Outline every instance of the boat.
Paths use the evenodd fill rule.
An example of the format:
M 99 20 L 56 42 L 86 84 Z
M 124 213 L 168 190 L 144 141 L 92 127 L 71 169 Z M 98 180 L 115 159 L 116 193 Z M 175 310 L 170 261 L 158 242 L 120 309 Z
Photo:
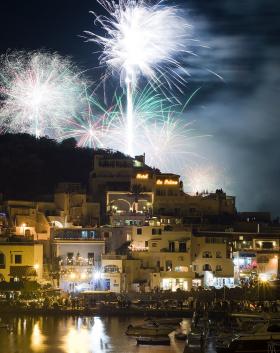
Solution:
M 273 319 L 267 320 L 263 323 L 259 322 L 250 330 L 246 332 L 236 333 L 226 336 L 218 337 L 216 341 L 216 349 L 217 353 L 256 353 L 254 352 L 263 353 L 271 352 L 276 353 L 280 353 L 280 318 L 278 319 Z M 273 349 L 269 350 L 271 346 Z
M 150 322 L 155 322 L 160 325 L 164 325 L 173 326 L 176 328 L 178 326 L 179 326 L 182 321 L 182 318 L 156 318 L 148 317 L 148 318 L 144 320 Z
M 140 337 L 136 338 L 137 344 L 138 345 L 170 345 L 170 340 L 169 336 L 165 336 L 161 337 Z
M 162 336 L 165 336 L 172 332 L 174 328 L 175 327 L 171 326 L 160 325 L 154 322 L 150 322 L 152 323 L 136 326 L 130 325 L 128 326 L 126 331 L 126 335 L 130 336 L 141 337 Z

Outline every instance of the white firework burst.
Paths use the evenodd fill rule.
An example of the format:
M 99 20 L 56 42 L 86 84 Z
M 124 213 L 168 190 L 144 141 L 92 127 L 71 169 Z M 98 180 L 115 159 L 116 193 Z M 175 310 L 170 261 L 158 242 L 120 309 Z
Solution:
M 18 132 L 27 132 L 33 134 L 37 137 L 48 134 L 53 137 L 59 136 L 61 123 L 61 119 L 65 119 L 69 118 L 80 110 L 84 88 L 87 83 L 81 76 L 78 70 L 68 58 L 64 58 L 57 54 L 42 51 L 30 52 L 19 52 L 15 51 L 1 56 L 0 61 L 0 95 L 1 99 L 0 118 L 0 124 L 5 131 Z

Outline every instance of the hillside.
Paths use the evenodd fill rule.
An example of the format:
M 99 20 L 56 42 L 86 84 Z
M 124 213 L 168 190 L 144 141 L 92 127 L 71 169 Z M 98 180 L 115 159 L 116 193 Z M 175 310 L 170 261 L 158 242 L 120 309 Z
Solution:
M 26 134 L 4 134 L 0 136 L 0 193 L 3 193 L 5 199 L 10 198 L 15 198 L 36 199 L 46 194 L 52 194 L 58 182 L 80 182 L 84 185 L 87 185 L 89 173 L 92 165 L 94 150 L 87 148 L 77 148 L 75 139 L 68 139 L 59 143 L 54 140 L 44 137 L 37 139 L 33 136 Z

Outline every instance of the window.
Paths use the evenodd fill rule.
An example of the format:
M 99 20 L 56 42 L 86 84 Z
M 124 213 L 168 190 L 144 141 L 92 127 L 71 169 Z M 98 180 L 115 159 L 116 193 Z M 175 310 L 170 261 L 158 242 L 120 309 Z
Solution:
M 104 236 L 103 234 L 104 238 L 104 239 L 108 239 L 109 237 L 109 232 L 104 232 Z
M 2 253 L 0 253 L 0 268 L 3 269 L 5 268 L 5 255 Z
M 175 252 L 175 243 L 173 242 L 169 242 L 169 251 L 171 252 Z
M 145 241 L 145 248 L 148 248 L 148 241 Z
M 179 252 L 186 252 L 187 250 L 186 242 L 180 242 L 179 245 Z
M 206 263 L 203 267 L 203 271 L 212 271 L 211 265 L 207 264 Z
M 167 260 L 166 263 L 166 271 L 172 271 L 172 261 L 171 260 Z
M 161 233 L 161 229 L 152 228 L 152 235 L 161 235 L 162 231 Z
M 16 254 L 14 258 L 15 260 L 15 264 L 21 264 L 22 262 L 22 255 Z
M 265 249 L 273 249 L 273 242 L 265 241 L 263 241 L 262 244 L 262 248 Z
M 216 271 L 222 271 L 222 266 L 220 265 L 216 265 Z
M 216 251 L 216 258 L 222 258 L 222 256 L 221 251 Z
M 69 265 L 73 264 L 73 260 L 74 254 L 73 252 L 68 252 L 67 255 L 67 265 Z
M 89 253 L 88 254 L 88 264 L 90 265 L 94 265 L 94 254 L 95 253 L 91 252 Z
M 104 266 L 104 272 L 107 273 L 115 273 L 119 272 L 119 268 L 115 265 L 108 265 Z
M 152 245 L 152 247 L 157 247 L 157 243 L 153 242 Z
M 137 235 L 141 235 L 142 233 L 142 228 L 137 228 Z
M 204 251 L 203 254 L 203 258 L 212 258 L 212 253 L 209 251 Z

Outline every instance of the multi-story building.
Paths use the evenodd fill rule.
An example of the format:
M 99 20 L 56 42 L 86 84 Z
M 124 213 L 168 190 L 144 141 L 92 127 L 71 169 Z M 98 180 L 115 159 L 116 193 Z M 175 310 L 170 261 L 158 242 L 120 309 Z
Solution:
M 226 237 L 210 234 L 206 236 L 202 234 L 198 234 L 193 237 L 192 244 L 192 260 L 193 270 L 196 274 L 197 279 L 201 279 L 201 285 L 208 287 L 212 287 L 234 286 L 234 269 L 232 255 L 232 251 L 227 238 Z
M 109 215 L 111 224 L 124 225 L 125 221 L 135 222 L 154 216 L 182 219 L 191 222 L 204 219 L 227 216 L 233 217 L 236 213 L 235 206 L 235 198 L 227 195 L 221 190 L 217 190 L 215 193 L 190 195 L 186 194 L 183 190 L 183 185 L 179 175 L 168 173 L 162 173 L 157 169 L 151 168 L 145 164 L 145 156 L 138 156 L 134 158 L 128 157 L 120 153 L 113 152 L 96 154 L 94 158 L 93 169 L 90 174 L 90 190 L 93 200 L 100 203 L 103 222 Z M 135 215 L 141 215 L 140 219 Z
M 101 256 L 105 251 L 105 242 L 97 233 L 95 228 L 54 228 L 52 231 L 52 240 L 51 244 L 52 248 L 52 254 L 53 272 L 58 272 L 59 278 L 59 287 L 65 291 L 70 292 L 75 292 L 85 290 L 91 290 L 98 289 L 100 286 L 99 282 L 100 278 L 101 264 Z
M 103 290 L 107 290 L 118 293 L 139 290 L 139 284 L 140 286 L 142 281 L 141 270 L 141 261 L 136 259 L 131 259 L 124 255 L 102 255 L 102 269 L 100 273 L 100 279 Z
M 151 226 L 135 226 L 131 227 L 131 243 L 129 247 L 131 251 L 132 258 L 141 260 L 142 278 L 150 289 L 159 289 L 176 291 L 178 289 L 187 290 L 192 288 L 192 282 L 195 276 L 192 270 L 191 247 L 192 235 L 190 229 L 178 229 L 174 230 L 169 226 Z
M 6 241 L 0 243 L 0 278 L 7 282 L 11 282 L 23 280 L 35 280 L 39 282 L 43 279 L 43 248 L 42 244 L 34 243 L 36 242 L 18 241 L 16 242 L 10 242 Z

